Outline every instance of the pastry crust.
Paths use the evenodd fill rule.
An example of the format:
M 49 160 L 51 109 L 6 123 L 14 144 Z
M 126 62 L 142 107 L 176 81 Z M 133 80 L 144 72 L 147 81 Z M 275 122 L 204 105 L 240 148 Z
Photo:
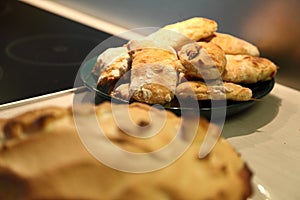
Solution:
M 221 47 L 224 51 L 227 54 L 239 55 L 238 54 L 244 55 L 259 56 L 260 54 L 258 48 L 252 44 L 244 40 L 232 35 L 223 33 L 214 33 L 213 37 L 211 37 L 210 42 L 214 43 Z
M 223 80 L 235 83 L 239 83 L 248 84 L 255 83 L 261 81 L 266 81 L 271 79 L 276 75 L 278 67 L 272 62 L 266 58 L 249 56 L 250 55 L 226 55 L 227 63 L 224 73 L 222 75 Z
M 187 20 L 168 25 L 162 28 L 164 29 L 173 31 L 177 32 L 194 41 L 198 41 L 201 39 L 206 38 L 210 36 L 216 31 L 218 26 L 216 22 L 216 21 L 210 19 L 198 17 L 194 17 Z
M 179 58 L 181 62 L 184 67 L 181 71 L 188 77 L 195 78 L 201 78 L 207 80 L 220 78 L 225 68 L 226 64 L 226 59 L 224 51 L 218 46 L 213 43 L 199 42 L 195 43 L 191 43 L 184 46 L 181 49 L 178 53 Z
M 5 147 L 0 150 L 0 198 L 8 200 L 21 198 L 26 199 L 160 199 L 214 199 L 243 200 L 251 195 L 251 173 L 246 165 L 241 159 L 239 155 L 226 140 L 220 138 L 210 154 L 202 159 L 198 159 L 198 152 L 210 124 L 204 119 L 200 119 L 196 137 L 192 144 L 182 156 L 172 164 L 157 171 L 139 174 L 126 173 L 108 167 L 95 159 L 82 145 L 75 128 L 73 116 L 69 109 L 59 108 L 54 108 L 54 112 L 61 110 L 62 115 L 52 117 L 36 129 L 35 125 L 40 118 L 48 119 L 49 115 L 44 115 L 43 109 L 31 113 L 33 117 L 29 121 L 23 117 L 28 114 L 15 118 L 9 119 L 7 123 L 15 120 L 16 123 L 0 131 L 12 131 L 17 127 L 22 127 L 18 132 L 25 137 L 6 138 Z M 159 133 L 148 142 L 144 139 L 139 140 L 124 133 L 115 123 L 110 103 L 103 103 L 95 108 L 97 118 L 107 137 L 113 142 L 123 148 L 135 152 L 145 152 L 152 151 L 170 142 L 178 130 L 181 119 L 170 112 L 166 112 L 167 119 Z M 149 114 L 150 106 L 139 103 L 129 104 L 129 111 L 134 122 L 143 126 L 148 125 L 151 121 Z M 75 113 L 80 116 L 88 119 L 93 116 L 92 109 L 84 109 Z M 164 111 L 153 109 L 154 117 L 165 116 Z M 189 123 L 185 123 L 181 135 L 189 134 Z M 123 157 L 121 154 L 118 163 L 122 164 Z M 214 127 L 215 135 L 220 130 Z M 24 129 L 23 124 L 27 124 L 28 130 Z M 126 105 L 118 105 L 117 110 Z M 158 158 L 149 156 L 149 160 Z M 90 134 L 89 131 L 83 134 Z
M 226 99 L 236 101 L 247 101 L 251 100 L 252 94 L 252 93 L 251 89 L 244 87 L 241 86 L 237 84 L 226 82 L 222 84 L 218 85 L 209 86 L 203 82 L 199 81 L 190 81 L 179 84 L 176 89 L 176 96 L 183 98 L 193 98 L 199 100 L 210 100 L 212 99 L 217 100 L 221 100 Z
M 193 42 L 212 36 L 213 34 L 217 29 L 217 25 L 216 21 L 205 18 L 198 17 L 194 17 L 180 22 L 164 26 L 163 28 L 152 34 L 147 37 L 149 39 L 154 41 L 158 41 L 159 43 L 164 44 L 167 46 L 170 46 L 175 49 L 178 50 L 184 45 Z
M 103 86 L 110 83 L 115 82 L 121 78 L 130 68 L 130 57 L 128 53 L 128 51 L 126 47 L 118 47 L 114 48 L 110 48 L 108 49 L 98 56 L 97 61 L 91 73 L 93 74 L 97 74 L 98 75 L 98 79 L 97 84 Z

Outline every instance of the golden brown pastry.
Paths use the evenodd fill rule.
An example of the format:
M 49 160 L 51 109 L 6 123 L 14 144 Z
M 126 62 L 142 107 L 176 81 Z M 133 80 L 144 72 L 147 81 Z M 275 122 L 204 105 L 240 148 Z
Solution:
M 248 84 L 255 83 L 259 81 L 266 81 L 271 79 L 276 75 L 278 67 L 272 62 L 266 58 L 249 56 L 250 55 L 226 55 L 227 62 L 224 73 L 222 75 L 223 80 L 226 81 L 237 83 L 241 83 Z
M 217 25 L 216 21 L 210 19 L 198 17 L 194 17 L 183 21 L 168 25 L 164 26 L 163 28 L 152 34 L 147 37 L 148 39 L 156 41 L 160 41 L 158 42 L 172 47 L 177 50 L 178 50 L 184 45 L 195 41 L 212 36 L 213 34 L 217 29 Z
M 199 42 L 195 42 L 183 46 L 179 52 L 178 51 L 178 56 L 181 62 L 184 67 L 181 71 L 188 77 L 197 78 L 202 78 L 207 80 L 220 78 L 225 68 L 226 63 L 226 59 L 224 51 L 218 46 L 213 43 Z
M 114 82 L 120 79 L 130 68 L 130 57 L 128 53 L 128 51 L 126 47 L 117 47 L 115 48 L 109 48 L 103 52 L 103 53 L 98 56 L 97 61 L 92 71 L 92 74 L 94 74 L 98 75 L 98 79 L 97 84 L 103 86 L 110 83 Z
M 214 33 L 214 35 L 215 36 L 211 37 L 210 42 L 214 43 L 221 47 L 224 51 L 227 54 L 231 54 L 236 55 L 240 54 L 244 55 L 259 56 L 260 53 L 259 52 L 258 48 L 252 44 L 244 40 L 229 34 L 221 33 Z
M 225 82 L 223 84 L 217 85 L 207 85 L 206 83 L 199 81 L 188 81 L 178 85 L 176 89 L 176 96 L 183 98 L 193 98 L 199 100 L 210 100 L 212 99 L 217 100 L 221 100 L 226 99 L 236 101 L 246 101 L 251 100 L 252 94 L 252 93 L 251 89 L 244 87 L 241 86 L 233 83 Z
M 129 93 L 132 98 L 140 102 L 143 102 L 151 104 L 164 104 L 171 101 L 173 99 L 176 86 L 178 81 L 178 77 L 177 68 L 181 67 L 180 61 L 178 59 L 175 51 L 158 47 L 145 47 L 143 41 L 142 42 L 141 48 L 137 48 L 137 46 L 130 45 L 131 48 L 130 51 L 132 59 L 131 73 L 131 77 L 129 89 Z
M 187 20 L 168 25 L 162 28 L 165 29 L 175 31 L 181 34 L 194 41 L 197 41 L 203 38 L 206 38 L 212 35 L 217 29 L 217 23 L 213 20 L 205 18 L 198 17 L 194 17 Z
M 156 171 L 138 174 L 119 171 L 111 168 L 96 160 L 83 146 L 76 130 L 72 113 L 70 109 L 58 108 L 49 108 L 44 113 L 44 109 L 30 112 L 8 120 L 1 131 L 6 135 L 12 136 L 5 139 L 4 147 L 0 150 L 0 198 L 8 200 L 13 199 L 103 199 L 107 200 L 114 199 L 161 199 L 196 199 L 204 200 L 208 199 L 237 200 L 247 199 L 251 193 L 251 173 L 238 154 L 226 140 L 220 138 L 209 155 L 202 159 L 198 159 L 198 152 L 209 126 L 208 122 L 202 118 L 199 122 L 196 138 L 186 152 L 172 164 Z M 104 103 L 95 107 L 96 117 L 104 132 L 113 143 L 124 149 L 134 152 L 149 152 L 161 147 L 170 142 L 178 131 L 181 119 L 170 112 L 166 113 L 166 120 L 163 127 L 155 137 L 148 139 L 137 139 L 126 134 L 115 124 L 110 103 Z M 138 103 L 129 104 L 129 111 L 133 121 L 143 127 L 152 126 L 149 113 L 150 106 Z M 88 119 L 94 116 L 93 109 L 85 109 L 75 111 L 79 118 Z M 165 116 L 164 111 L 153 109 L 153 115 L 155 117 Z M 189 134 L 187 122 L 181 132 L 182 136 Z M 124 162 L 124 157 L 121 153 L 117 159 L 121 166 Z M 148 155 L 148 159 L 154 161 L 161 158 Z M 116 105 L 118 110 L 128 105 Z M 109 145 L 106 150 L 101 146 L 100 150 L 109 152 Z M 90 131 L 86 131 L 83 135 L 92 135 Z M 181 142 L 186 137 L 178 137 Z M 213 131 L 220 131 L 214 127 Z M 85 125 L 89 128 L 89 124 Z

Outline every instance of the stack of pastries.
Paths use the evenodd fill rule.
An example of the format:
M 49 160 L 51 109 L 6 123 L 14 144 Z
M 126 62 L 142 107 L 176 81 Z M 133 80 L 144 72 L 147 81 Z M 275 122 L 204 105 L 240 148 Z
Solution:
M 109 91 L 111 96 L 126 100 L 137 101 L 152 104 L 165 104 L 172 101 L 175 96 L 181 98 L 192 98 L 197 100 L 224 99 L 235 101 L 248 101 L 252 99 L 252 91 L 244 85 L 270 80 L 276 75 L 278 67 L 271 61 L 266 58 L 261 57 L 258 48 L 252 44 L 238 37 L 228 34 L 217 32 L 217 22 L 206 18 L 196 17 L 187 20 L 166 26 L 140 40 L 132 40 L 122 47 L 110 48 L 99 55 L 92 72 L 97 78 L 97 83 L 99 87 L 107 85 L 114 85 L 112 91 Z

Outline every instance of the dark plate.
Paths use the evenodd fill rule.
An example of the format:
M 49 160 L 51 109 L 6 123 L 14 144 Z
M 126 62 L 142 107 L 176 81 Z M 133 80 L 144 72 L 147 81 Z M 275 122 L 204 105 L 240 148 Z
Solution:
M 250 88 L 253 94 L 253 99 L 258 99 L 256 100 L 252 100 L 244 102 L 232 101 L 227 101 L 226 110 L 226 116 L 230 116 L 238 113 L 248 108 L 254 104 L 259 99 L 260 99 L 270 93 L 273 88 L 275 83 L 274 79 L 268 81 L 245 85 L 243 86 Z M 97 93 L 98 97 L 102 99 L 111 101 L 117 103 L 129 103 L 128 101 L 112 97 L 108 93 L 110 86 L 101 87 L 97 87 L 97 77 L 96 77 L 90 73 L 96 61 L 96 57 L 87 61 L 81 66 L 80 71 L 80 76 L 82 80 L 87 87 L 93 91 Z M 218 112 L 224 112 L 224 106 L 218 106 L 218 103 L 214 103 L 214 107 L 211 107 L 212 101 L 209 100 L 205 101 L 198 101 L 200 114 L 208 118 L 210 118 L 212 111 L 218 116 Z M 184 107 L 180 107 L 177 100 L 175 99 L 170 103 L 162 107 L 173 112 L 178 115 L 180 115 L 182 110 L 188 111 L 194 108 L 186 106 Z

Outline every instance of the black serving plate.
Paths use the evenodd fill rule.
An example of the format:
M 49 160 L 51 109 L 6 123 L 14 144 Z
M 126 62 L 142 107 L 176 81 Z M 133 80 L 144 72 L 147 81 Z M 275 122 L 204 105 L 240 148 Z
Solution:
M 253 100 L 247 101 L 226 101 L 226 110 L 224 107 L 224 103 L 220 103 L 219 107 L 216 99 L 212 108 L 212 100 L 198 101 L 200 115 L 210 118 L 212 112 L 214 112 L 217 116 L 219 112 L 221 116 L 225 109 L 226 111 L 226 116 L 230 116 L 238 113 L 245 110 L 254 104 L 260 99 L 270 93 L 274 86 L 276 80 L 272 79 L 271 80 L 252 84 L 242 85 L 251 89 L 253 94 Z M 95 92 L 100 97 L 113 102 L 118 103 L 131 103 L 126 100 L 116 98 L 109 95 L 110 86 L 101 87 L 97 86 L 97 77 L 91 74 L 92 68 L 93 68 L 97 58 L 95 57 L 83 63 L 80 69 L 80 78 L 88 88 Z M 182 110 L 187 111 L 194 111 L 193 107 L 185 106 L 189 104 L 187 102 L 184 107 L 180 106 L 176 98 L 166 105 L 162 107 L 173 112 L 178 115 L 180 115 Z

